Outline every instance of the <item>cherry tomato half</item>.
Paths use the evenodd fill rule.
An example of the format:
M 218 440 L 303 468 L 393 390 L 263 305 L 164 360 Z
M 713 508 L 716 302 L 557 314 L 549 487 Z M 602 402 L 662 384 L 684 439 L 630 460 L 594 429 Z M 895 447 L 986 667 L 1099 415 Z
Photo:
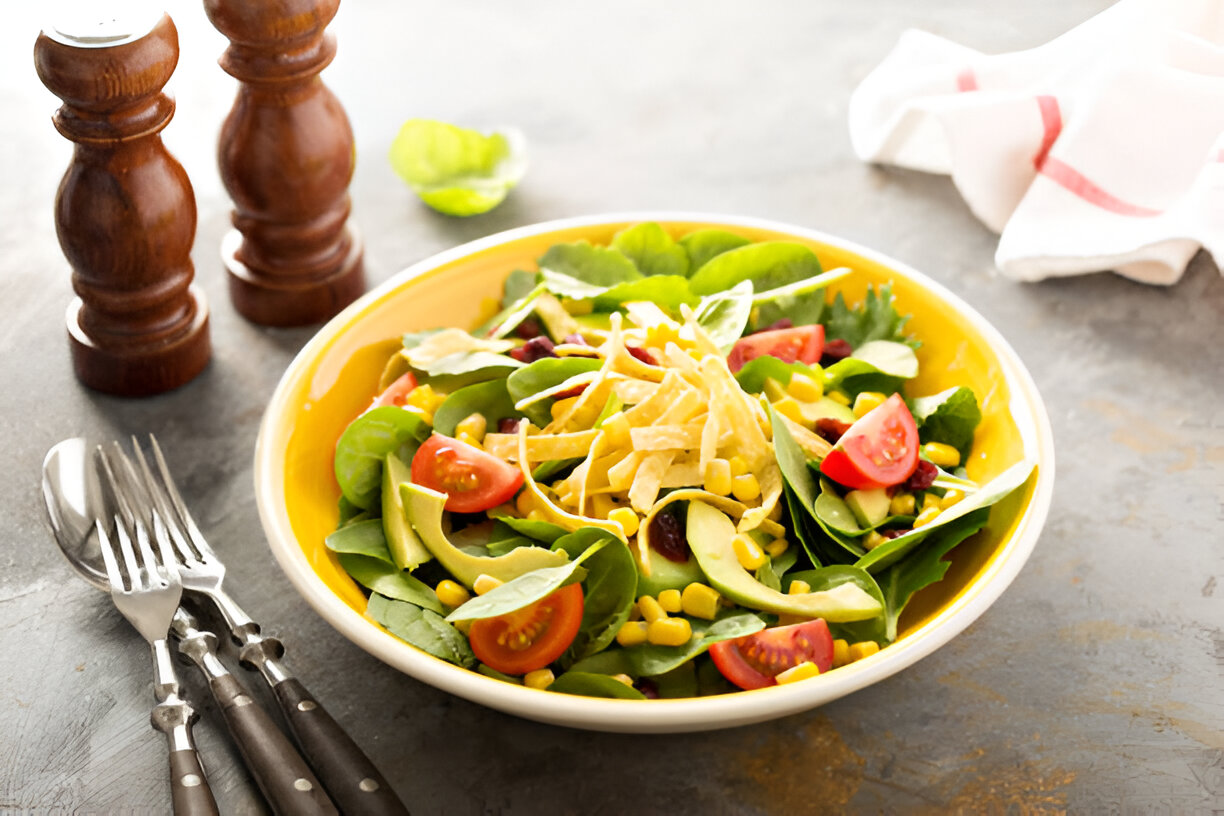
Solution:
M 473 621 L 469 633 L 471 647 L 476 657 L 491 668 L 506 674 L 518 675 L 546 667 L 564 653 L 579 630 L 583 614 L 583 595 L 580 583 L 574 583 L 563 587 L 530 606 L 501 616 Z
M 412 372 L 406 372 L 385 389 L 382 393 L 377 396 L 372 407 L 394 406 L 403 407 L 409 393 L 417 387 L 417 382 Z
M 710 646 L 709 651 L 716 666 L 726 679 L 742 689 L 753 689 L 776 685 L 775 676 L 803 662 L 813 662 L 823 674 L 832 666 L 834 651 L 833 638 L 823 618 L 785 626 L 769 628 L 744 637 L 718 642 Z
M 859 419 L 842 435 L 833 449 L 826 455 L 821 464 L 821 473 L 840 484 L 853 489 L 868 489 L 892 486 L 905 481 L 914 471 L 918 463 L 919 437 L 915 421 L 900 395 L 894 394 L 883 403 Z
M 798 362 L 814 364 L 820 361 L 824 346 L 825 331 L 824 326 L 818 324 L 791 328 L 770 330 L 751 334 L 736 341 L 727 359 L 729 369 L 734 374 L 750 361 L 761 356 L 773 356 L 787 363 Z
M 509 500 L 523 483 L 523 475 L 518 468 L 480 449 L 440 434 L 434 434 L 418 449 L 411 462 L 411 479 L 415 483 L 449 495 L 444 508 L 451 512 L 469 513 L 487 510 Z

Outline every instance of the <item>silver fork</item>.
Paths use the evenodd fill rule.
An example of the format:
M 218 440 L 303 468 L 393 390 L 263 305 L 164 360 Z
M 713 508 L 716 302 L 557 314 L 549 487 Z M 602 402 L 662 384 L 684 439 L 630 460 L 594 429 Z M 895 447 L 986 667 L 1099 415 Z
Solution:
M 96 521 L 96 529 L 114 603 L 123 615 L 151 645 L 154 665 L 154 690 L 158 701 L 150 717 L 153 727 L 167 735 L 174 813 L 189 816 L 215 816 L 218 812 L 194 743 L 192 729 L 198 714 L 180 694 L 180 686 L 167 641 L 171 623 L 179 607 L 182 585 L 164 536 L 157 536 L 160 559 L 153 552 L 145 526 L 138 521 L 130 531 L 122 513 L 114 513 L 114 521 L 119 553 L 108 535 L 102 518 Z M 109 459 L 99 450 L 99 462 L 111 484 L 117 484 Z
M 285 650 L 279 638 L 263 636 L 261 628 L 222 588 L 226 569 L 200 531 L 176 487 L 156 438 L 150 434 L 150 446 L 156 467 L 151 468 L 136 439 L 132 439 L 135 458 L 156 511 L 164 518 L 178 558 L 178 566 L 185 589 L 207 596 L 215 604 L 239 649 L 239 658 L 245 668 L 257 670 L 271 688 L 288 725 L 302 751 L 343 813 L 375 816 L 407 816 L 408 811 L 368 757 L 294 675 L 280 662 Z

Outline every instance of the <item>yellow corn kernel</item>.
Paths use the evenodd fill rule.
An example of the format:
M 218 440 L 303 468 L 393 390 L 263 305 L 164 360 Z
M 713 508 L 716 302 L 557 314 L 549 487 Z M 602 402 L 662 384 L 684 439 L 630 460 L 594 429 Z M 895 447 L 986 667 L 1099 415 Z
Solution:
M 846 665 L 850 662 L 849 643 L 843 639 L 835 639 L 833 645 L 834 646 L 832 667 L 837 668 Z
M 820 672 L 819 668 L 816 664 L 809 661 L 804 661 L 782 672 L 775 676 L 775 680 L 778 685 L 783 685 L 814 677 L 819 676 Z
M 515 500 L 514 504 L 519 516 L 525 518 L 529 515 L 535 507 L 535 499 L 534 495 L 530 490 L 524 489 L 518 495 Z
M 652 623 L 656 621 L 667 617 L 666 613 L 654 597 L 647 595 L 643 595 L 638 600 L 638 606 L 641 612 L 642 616 L 648 623 Z
M 712 458 L 707 462 L 703 480 L 703 485 L 706 490 L 717 495 L 724 496 L 731 494 L 732 480 L 730 464 L 726 459 Z
M 681 612 L 683 607 L 681 590 L 675 589 L 662 590 L 658 595 L 657 600 L 665 612 L 672 614 Z
M 433 414 L 446 398 L 446 395 L 438 393 L 428 384 L 422 384 L 410 391 L 405 400 L 405 405 L 418 408 L 422 411 Z
M 647 639 L 647 624 L 641 621 L 628 621 L 620 627 L 616 635 L 616 639 L 619 644 L 624 647 L 629 647 L 645 643 Z
M 811 592 L 811 587 L 805 580 L 797 579 L 791 582 L 788 589 L 788 594 L 794 595 L 801 594 L 806 594 Z
M 523 678 L 523 684 L 527 687 L 540 690 L 545 689 L 554 682 L 555 678 L 554 673 L 549 669 L 545 668 L 528 672 Z
M 940 502 L 940 507 L 945 509 L 952 506 L 960 501 L 964 499 L 965 495 L 962 491 L 954 489 L 948 489 Z
M 617 412 L 605 420 L 601 427 L 605 434 L 608 444 L 617 448 L 632 449 L 632 444 L 630 434 L 630 422 L 623 413 Z
M 448 607 L 455 608 L 460 606 L 471 598 L 470 594 L 466 588 L 454 581 L 448 579 L 440 581 L 435 589 L 439 602 Z
M 750 471 L 747 462 L 741 456 L 735 455 L 728 460 L 730 469 L 730 473 L 733 478 L 737 476 L 745 475 Z
M 824 395 L 833 401 L 844 406 L 850 406 L 851 402 L 849 396 L 843 392 L 834 390 Z
M 766 545 L 765 550 L 771 558 L 777 558 L 786 552 L 789 547 L 789 542 L 784 538 L 776 538 Z
M 860 418 L 875 408 L 884 403 L 887 398 L 885 395 L 879 392 L 862 392 L 855 398 L 852 409 L 855 417 Z
M 666 618 L 653 621 L 647 625 L 647 638 L 648 642 L 655 645 L 672 646 L 680 646 L 688 643 L 692 636 L 692 630 L 689 621 L 681 616 L 674 618 Z
M 879 652 L 879 645 L 874 641 L 864 641 L 851 644 L 849 648 L 849 657 L 851 662 L 857 661 Z
M 406 410 L 416 415 L 425 423 L 432 425 L 433 421 L 433 414 L 431 411 L 427 411 L 417 406 L 405 403 L 402 407 Z
M 467 432 L 458 432 L 455 438 L 458 441 L 478 449 L 483 449 L 481 439 L 478 438 Z
M 934 464 L 944 468 L 955 467 L 960 464 L 961 459 L 959 451 L 950 445 L 936 442 L 930 442 L 922 445 L 920 451 L 922 455 Z
M 610 675 L 611 678 L 620 682 L 628 686 L 632 687 L 634 682 L 632 677 L 623 673 L 612 675 Z
M 594 309 L 594 305 L 593 300 L 587 299 L 578 299 L 562 298 L 561 303 L 562 307 L 571 315 L 584 315 L 591 314 Z
M 914 515 L 916 510 L 916 500 L 912 493 L 903 492 L 895 494 L 890 501 L 889 510 L 889 515 L 899 515 L 903 516 Z
M 485 416 L 478 412 L 468 416 L 456 424 L 455 429 L 457 436 L 465 433 L 482 442 L 487 430 L 487 421 Z
M 863 540 L 864 548 L 870 551 L 889 540 L 889 539 L 873 529 L 867 533 Z
M 555 400 L 550 407 L 550 412 L 553 419 L 555 421 L 568 414 L 570 410 L 578 401 L 579 397 L 575 396 L 562 399 Z
M 681 339 L 677 327 L 673 324 L 665 322 L 648 327 L 646 331 L 646 344 L 660 348 L 665 347 L 668 342 L 673 342 L 681 346 Z
M 941 497 L 933 493 L 927 493 L 923 495 L 922 508 L 922 512 L 933 508 L 938 509 L 941 507 Z
M 626 537 L 633 536 L 639 528 L 640 520 L 636 512 L 632 509 L 628 507 L 620 507 L 611 511 L 607 517 L 608 521 L 616 523 L 620 525 Z
M 789 419 L 798 424 L 804 424 L 804 419 L 803 414 L 798 402 L 792 396 L 786 396 L 772 403 L 774 409 L 781 415 Z
M 768 559 L 762 549 L 750 536 L 741 533 L 734 536 L 733 543 L 733 548 L 740 565 L 748 571 L 754 571 L 766 564 Z
M 761 493 L 761 489 L 756 476 L 750 473 L 732 477 L 731 494 L 738 500 L 744 502 L 752 501 L 760 497 Z
M 630 612 L 628 617 L 628 621 L 633 622 L 640 621 L 642 617 L 641 609 L 636 602 L 630 608 Z
M 473 584 L 473 589 L 477 595 L 482 595 L 502 585 L 504 582 L 497 578 L 486 574 L 481 574 L 475 580 Z
M 823 385 L 819 382 L 805 374 L 793 374 L 787 388 L 788 393 L 797 400 L 804 402 L 815 402 L 823 398 Z
M 618 507 L 613 499 L 607 494 L 597 494 L 591 498 L 592 506 L 592 513 L 596 518 L 605 519 Z
M 719 610 L 721 596 L 716 590 L 702 583 L 695 582 L 687 585 L 681 594 L 682 611 L 690 616 L 707 620 L 714 620 Z
M 931 522 L 941 513 L 940 507 L 936 506 L 923 509 L 916 517 L 913 522 L 913 528 L 917 528 L 925 525 Z

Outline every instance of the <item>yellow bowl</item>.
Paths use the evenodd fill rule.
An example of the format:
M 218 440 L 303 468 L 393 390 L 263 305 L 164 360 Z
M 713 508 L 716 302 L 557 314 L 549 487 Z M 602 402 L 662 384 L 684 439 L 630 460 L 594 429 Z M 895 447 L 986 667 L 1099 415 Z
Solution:
M 273 552 L 292 583 L 319 614 L 360 647 L 412 677 L 475 702 L 538 721 L 596 730 L 631 732 L 678 732 L 730 727 L 777 717 L 817 706 L 887 677 L 942 646 L 986 610 L 1011 582 L 1031 552 L 1047 514 L 1053 488 L 1054 454 L 1048 418 L 1034 383 L 1011 347 L 985 319 L 948 290 L 915 270 L 872 251 L 819 232 L 756 219 L 697 214 L 644 212 L 567 219 L 511 230 L 463 245 L 409 267 L 363 297 L 323 327 L 295 358 L 274 393 L 263 420 L 256 448 L 255 485 L 260 516 Z M 827 269 L 847 265 L 859 274 L 832 287 L 852 303 L 862 299 L 868 284 L 892 283 L 899 312 L 913 316 L 906 328 L 924 342 L 918 352 L 922 374 L 907 390 L 912 395 L 931 394 L 960 383 L 974 388 L 984 413 L 968 469 L 970 477 L 983 482 L 1025 457 L 1038 463 L 1035 473 L 1024 486 L 994 508 L 987 528 L 952 551 L 947 577 L 915 596 L 902 617 L 899 640 L 875 655 L 810 681 L 760 690 L 693 699 L 636 701 L 567 696 L 501 682 L 438 660 L 400 640 L 364 616 L 365 597 L 324 546 L 324 537 L 336 528 L 339 491 L 333 475 L 333 445 L 349 421 L 369 404 L 384 363 L 404 332 L 443 326 L 470 327 L 489 315 L 507 272 L 531 267 L 551 244 L 585 239 L 605 244 L 623 226 L 655 220 L 676 237 L 699 227 L 729 229 L 753 240 L 791 240 L 811 246 Z

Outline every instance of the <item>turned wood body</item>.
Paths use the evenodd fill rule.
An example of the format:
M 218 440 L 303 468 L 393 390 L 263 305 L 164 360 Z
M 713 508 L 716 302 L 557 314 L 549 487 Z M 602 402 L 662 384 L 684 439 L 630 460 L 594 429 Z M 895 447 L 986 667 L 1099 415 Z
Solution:
M 337 11 L 339 0 L 272 0 L 255 4 L 244 0 L 204 0 L 209 19 L 232 42 L 219 63 L 240 82 L 237 99 L 221 131 L 218 153 L 221 177 L 234 202 L 234 230 L 223 240 L 222 255 L 230 276 L 230 293 L 237 311 L 259 324 L 286 326 L 319 322 L 332 316 L 364 291 L 361 242 L 351 222 L 348 189 L 354 166 L 353 134 L 343 107 L 318 76 L 335 55 L 335 39 L 323 31 Z
M 61 246 L 73 272 L 73 287 L 78 296 L 69 306 L 67 320 L 75 373 L 84 384 L 102 391 L 131 396 L 154 394 L 180 386 L 199 374 L 209 360 L 208 313 L 202 293 L 192 283 L 194 271 L 190 256 L 196 225 L 196 206 L 190 181 L 179 162 L 166 150 L 159 135 L 174 114 L 174 102 L 161 91 L 175 69 L 179 54 L 177 32 L 170 18 L 163 15 L 147 28 L 124 35 L 79 39 L 54 28 L 40 35 L 35 45 L 35 65 L 41 81 L 64 102 L 52 120 L 59 132 L 75 144 L 75 152 L 56 197 L 56 227 Z

